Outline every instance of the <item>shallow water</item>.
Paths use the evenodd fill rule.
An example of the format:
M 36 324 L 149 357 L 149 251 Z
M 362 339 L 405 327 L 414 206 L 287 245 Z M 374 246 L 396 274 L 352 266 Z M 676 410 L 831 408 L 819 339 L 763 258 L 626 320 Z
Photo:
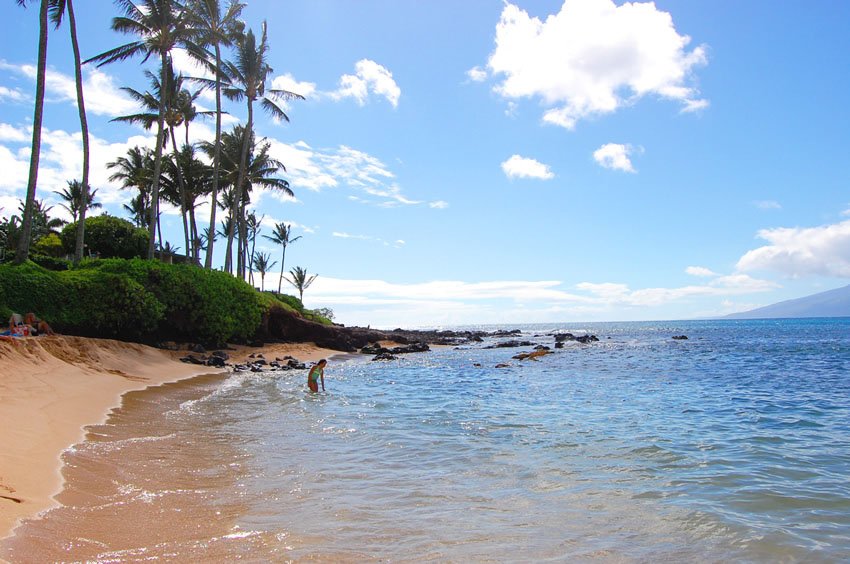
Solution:
M 58 499 L 64 506 L 24 525 L 0 553 L 11 561 L 137 561 L 160 557 L 172 560 L 512 561 L 523 560 L 644 562 L 657 561 L 844 561 L 850 551 L 850 320 L 831 320 L 601 324 L 525 326 L 523 337 L 552 346 L 551 330 L 596 333 L 602 341 L 586 346 L 573 343 L 534 363 L 509 360 L 519 349 L 443 349 L 386 363 L 362 361 L 332 362 L 326 372 L 327 394 L 307 394 L 302 371 L 202 378 L 131 394 L 105 425 L 91 427 L 87 441 L 65 453 L 67 489 Z M 493 368 L 508 360 L 510 368 Z M 688 341 L 671 340 L 686 333 Z

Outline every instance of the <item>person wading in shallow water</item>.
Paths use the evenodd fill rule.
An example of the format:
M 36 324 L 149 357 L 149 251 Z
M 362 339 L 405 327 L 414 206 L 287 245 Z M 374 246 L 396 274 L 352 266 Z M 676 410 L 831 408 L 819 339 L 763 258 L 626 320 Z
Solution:
M 327 364 L 326 359 L 321 359 L 318 363 L 311 368 L 308 374 L 308 387 L 313 392 L 318 392 L 318 385 L 320 379 L 321 381 L 322 391 L 325 391 L 324 380 L 324 368 Z

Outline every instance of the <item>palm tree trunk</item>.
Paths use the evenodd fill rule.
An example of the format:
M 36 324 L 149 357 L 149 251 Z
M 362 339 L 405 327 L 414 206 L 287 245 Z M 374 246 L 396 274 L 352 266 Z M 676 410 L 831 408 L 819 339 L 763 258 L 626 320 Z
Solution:
M 164 122 L 165 96 L 161 95 L 159 102 L 159 109 L 155 157 L 154 164 L 154 173 L 152 182 L 151 195 L 150 224 L 150 238 L 148 252 L 148 259 L 154 259 L 156 228 L 159 224 L 159 183 L 161 171 L 164 127 Z M 167 62 L 166 53 L 163 51 L 161 55 L 161 74 L 160 78 L 161 92 L 168 92 Z M 160 227 L 160 246 L 162 246 L 161 229 Z
M 176 133 L 173 126 L 169 126 L 169 128 L 178 180 L 178 184 L 182 219 L 184 232 L 186 256 L 189 257 L 191 252 L 189 229 L 187 219 L 187 208 L 186 189 L 181 166 L 179 160 L 179 155 L 175 138 Z
M 247 157 L 253 130 L 253 101 L 248 97 L 248 120 L 246 126 L 243 131 L 243 145 L 238 174 L 238 180 L 234 190 L 234 200 L 233 207 L 236 221 L 231 225 L 228 235 L 228 259 L 232 246 L 236 228 L 241 219 L 240 211 L 242 198 L 243 186 L 245 180 L 247 165 Z M 231 265 L 225 264 L 226 269 Z
M 66 0 L 71 40 L 74 57 L 76 90 L 81 129 L 83 156 L 83 163 L 81 197 L 81 205 L 79 211 L 79 217 L 74 219 L 77 224 L 74 259 L 74 264 L 79 264 L 83 257 L 85 234 L 85 223 L 89 194 L 89 181 L 90 155 L 89 136 L 83 89 L 83 85 L 81 69 L 81 59 L 77 35 L 76 23 L 72 0 Z
M 252 267 L 255 255 L 256 239 L 256 231 L 254 236 L 251 240 L 251 250 L 250 255 L 248 261 L 251 283 L 253 286 L 253 271 Z
M 192 257 L 195 265 L 199 265 L 200 243 L 195 214 L 195 206 L 191 206 L 189 209 L 190 227 L 191 235 L 193 243 L 193 252 Z
M 285 243 L 282 247 L 281 273 L 280 273 L 278 293 L 279 295 L 281 292 L 282 284 L 284 268 L 285 260 L 285 255 L 286 247 Z
M 221 64 L 220 49 L 217 41 L 215 46 L 216 60 L 216 134 L 213 161 L 213 180 L 211 200 L 210 225 L 210 234 L 215 233 L 217 200 L 219 185 L 220 157 L 221 143 L 221 77 L 219 68 Z M 212 263 L 214 238 L 211 237 L 208 243 L 207 252 L 205 260 L 205 269 L 212 269 Z
M 19 265 L 28 259 L 32 228 L 40 152 L 44 100 L 48 33 L 48 14 L 49 0 L 42 0 L 39 15 L 39 27 L 38 66 L 33 124 L 33 133 L 28 184 L 20 238 L 18 244 L 14 262 Z

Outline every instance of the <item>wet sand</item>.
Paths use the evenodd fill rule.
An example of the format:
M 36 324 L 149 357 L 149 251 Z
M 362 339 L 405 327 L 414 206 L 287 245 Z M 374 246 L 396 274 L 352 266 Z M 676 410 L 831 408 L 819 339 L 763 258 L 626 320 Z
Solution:
M 141 345 L 110 340 L 63 336 L 43 336 L 0 342 L 0 442 L 3 454 L 0 458 L 0 538 L 6 538 L 21 519 L 33 517 L 59 503 L 54 498 L 63 488 L 61 455 L 65 449 L 84 440 L 86 426 L 103 423 L 111 411 L 121 405 L 122 397 L 126 393 L 202 375 L 223 372 L 212 368 L 181 363 L 177 359 L 187 352 L 165 351 Z M 309 344 L 274 344 L 261 349 L 241 347 L 228 351 L 232 362 L 241 362 L 251 354 L 263 354 L 267 360 L 290 355 L 304 361 L 316 360 L 336 353 Z

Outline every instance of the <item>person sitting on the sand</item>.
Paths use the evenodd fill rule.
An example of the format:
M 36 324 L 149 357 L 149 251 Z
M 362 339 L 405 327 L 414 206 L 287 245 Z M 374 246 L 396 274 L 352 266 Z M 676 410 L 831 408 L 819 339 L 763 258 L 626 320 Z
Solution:
M 30 312 L 26 314 L 24 323 L 30 326 L 31 330 L 31 334 L 36 335 L 40 334 L 53 335 L 54 331 L 45 321 L 37 319 L 34 313 Z
M 24 326 L 24 318 L 21 314 L 17 313 L 12 313 L 12 314 L 9 320 L 9 327 L 10 331 L 14 331 L 18 327 Z
M 313 392 L 318 392 L 318 380 L 321 379 L 322 391 L 325 391 L 323 370 L 327 363 L 326 359 L 321 359 L 318 363 L 311 368 L 308 374 L 308 387 Z

